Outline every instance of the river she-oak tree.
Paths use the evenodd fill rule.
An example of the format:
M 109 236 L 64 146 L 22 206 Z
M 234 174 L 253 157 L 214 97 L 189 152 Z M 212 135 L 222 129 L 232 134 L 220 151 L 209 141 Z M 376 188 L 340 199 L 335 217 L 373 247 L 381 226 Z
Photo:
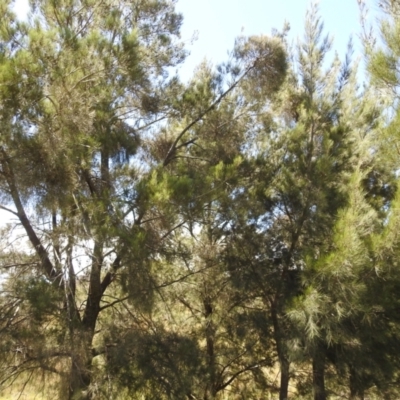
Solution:
M 351 60 L 351 45 L 345 59 L 326 60 L 333 43 L 325 32 L 316 6 L 309 7 L 302 36 L 295 47 L 287 42 L 287 27 L 268 36 L 239 36 L 225 62 L 215 67 L 203 61 L 186 83 L 174 71 L 188 55 L 179 36 L 183 19 L 172 0 L 31 0 L 28 21 L 17 20 L 10 0 L 0 0 L 0 209 L 11 217 L 0 229 L 0 393 L 11 397 L 23 394 L 73 400 L 116 399 L 315 399 L 396 399 L 400 392 L 400 309 L 398 152 L 398 75 L 400 7 L 397 1 L 382 0 L 381 42 L 364 35 L 367 83 L 360 88 L 357 64 Z

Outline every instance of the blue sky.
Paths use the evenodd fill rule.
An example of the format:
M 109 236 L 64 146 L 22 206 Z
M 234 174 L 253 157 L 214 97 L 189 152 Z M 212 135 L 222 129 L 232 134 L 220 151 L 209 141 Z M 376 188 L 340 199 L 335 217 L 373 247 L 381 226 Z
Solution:
M 302 35 L 306 11 L 311 4 L 311 0 L 178 0 L 177 8 L 184 16 L 184 22 L 182 30 L 182 36 L 188 43 L 188 48 L 191 53 L 181 70 L 182 77 L 189 77 L 197 64 L 206 58 L 214 63 L 218 63 L 227 59 L 227 50 L 232 49 L 235 38 L 243 32 L 244 35 L 269 34 L 273 28 L 282 29 L 285 20 L 289 22 L 291 27 L 289 36 L 292 41 Z M 356 0 L 319 0 L 320 14 L 325 26 L 325 31 L 334 38 L 334 48 L 342 56 L 346 51 L 348 42 L 351 35 L 353 36 L 355 56 L 361 55 L 361 47 L 358 37 L 360 30 L 359 8 Z M 369 23 L 373 23 L 376 18 L 378 8 L 377 1 L 368 0 L 367 4 L 370 10 L 369 17 Z M 191 45 L 190 40 L 196 30 L 199 38 Z
M 290 23 L 291 29 L 289 37 L 294 40 L 303 33 L 303 27 L 306 10 L 311 4 L 311 0 L 178 0 L 176 9 L 184 15 L 184 21 L 182 29 L 182 37 L 187 43 L 187 47 L 191 54 L 181 68 L 180 73 L 183 79 L 189 79 L 195 67 L 205 58 L 216 64 L 227 59 L 227 51 L 232 49 L 235 37 L 243 33 L 244 35 L 269 34 L 273 28 L 282 29 L 285 20 Z M 357 36 L 360 32 L 358 0 L 319 0 L 320 13 L 325 25 L 325 31 L 334 38 L 334 48 L 341 56 L 345 53 L 350 36 L 353 35 L 355 57 L 361 54 L 361 47 Z M 373 24 L 378 9 L 377 0 L 365 0 L 370 10 L 369 22 Z M 26 14 L 28 0 L 15 0 L 15 10 L 21 18 Z M 191 39 L 196 31 L 198 39 L 191 43 Z

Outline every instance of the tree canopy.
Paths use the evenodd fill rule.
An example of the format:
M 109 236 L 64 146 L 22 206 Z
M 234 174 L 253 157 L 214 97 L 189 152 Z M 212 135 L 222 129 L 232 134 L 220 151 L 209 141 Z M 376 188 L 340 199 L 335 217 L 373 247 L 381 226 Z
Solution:
M 364 36 L 367 82 L 362 88 L 350 45 L 345 60 L 326 61 L 333 42 L 326 34 L 316 4 L 306 14 L 304 35 L 294 47 L 287 42 L 287 27 L 268 36 L 238 36 L 226 62 L 216 67 L 203 61 L 186 83 L 173 71 L 188 55 L 179 36 L 182 19 L 172 0 L 97 1 L 87 0 L 31 0 L 28 21 L 17 20 L 10 0 L 0 1 L 0 209 L 11 217 L 0 229 L 0 394 L 33 393 L 67 400 L 122 399 L 340 399 L 396 399 L 400 394 L 399 319 L 400 195 L 398 187 L 399 64 L 400 5 L 395 1 L 382 1 L 381 42 Z

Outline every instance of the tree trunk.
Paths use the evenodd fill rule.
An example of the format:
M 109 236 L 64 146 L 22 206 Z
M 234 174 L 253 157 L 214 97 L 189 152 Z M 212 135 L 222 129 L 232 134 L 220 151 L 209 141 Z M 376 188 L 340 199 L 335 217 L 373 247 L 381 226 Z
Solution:
M 350 399 L 353 400 L 364 400 L 364 389 L 362 386 L 362 381 L 357 373 L 356 369 L 353 367 L 351 365 L 349 370 L 350 372 Z
M 92 362 L 93 358 L 92 349 L 92 343 L 95 333 L 95 329 L 100 309 L 100 303 L 104 290 L 101 280 L 101 270 L 103 262 L 103 242 L 95 241 L 93 252 L 90 276 L 89 292 L 87 298 L 83 317 L 79 327 L 72 336 L 72 354 L 70 380 L 70 389 L 69 400 L 87 400 L 92 398 L 90 390 Z
M 89 387 L 91 382 L 91 365 L 92 361 L 91 356 L 88 356 L 88 349 L 82 348 L 80 345 L 78 348 L 74 349 L 74 353 L 71 360 L 71 368 L 69 380 L 69 393 L 68 400 L 88 400 L 92 397 L 89 391 Z
M 208 363 L 209 381 L 207 387 L 205 391 L 204 400 L 211 400 L 215 399 L 216 393 L 216 374 L 215 353 L 214 344 L 215 328 L 212 319 L 213 310 L 213 306 L 209 297 L 205 296 L 203 300 L 204 310 L 204 315 L 206 319 L 206 335 L 207 353 Z
M 318 345 L 313 358 L 312 368 L 313 366 L 313 386 L 314 400 L 326 400 L 327 398 L 325 388 L 325 381 L 324 377 L 325 369 L 325 350 L 321 344 L 319 347 Z
M 92 344 L 95 332 L 94 329 L 96 321 L 88 320 L 82 320 L 79 326 L 74 328 L 71 338 L 71 364 L 69 380 L 69 400 L 89 400 L 93 398 L 90 392 L 90 387 L 92 376 L 92 363 L 93 359 Z M 94 316 L 97 308 L 92 306 L 95 310 L 89 313 Z
M 281 375 L 280 379 L 279 400 L 287 400 L 288 398 L 288 388 L 289 384 L 290 376 L 289 370 L 290 364 L 286 359 L 282 359 L 281 361 L 280 359 L 280 371 Z
M 290 378 L 290 363 L 287 354 L 285 350 L 284 339 L 281 333 L 281 330 L 276 302 L 271 302 L 271 315 L 273 323 L 274 331 L 274 337 L 276 345 L 280 367 L 280 381 L 279 396 L 279 400 L 288 400 L 288 389 Z

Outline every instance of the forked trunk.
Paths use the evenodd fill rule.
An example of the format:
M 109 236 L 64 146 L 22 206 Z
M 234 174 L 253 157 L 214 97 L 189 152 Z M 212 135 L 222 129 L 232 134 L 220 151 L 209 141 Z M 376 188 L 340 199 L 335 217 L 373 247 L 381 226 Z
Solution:
M 92 398 L 90 391 L 91 375 L 93 354 L 92 353 L 92 344 L 95 332 L 95 328 L 100 310 L 100 302 L 104 289 L 101 282 L 101 269 L 103 261 L 102 250 L 102 243 L 95 242 L 92 260 L 89 291 L 86 303 L 84 314 L 78 328 L 73 331 L 71 346 L 72 350 L 69 400 L 88 400 Z

